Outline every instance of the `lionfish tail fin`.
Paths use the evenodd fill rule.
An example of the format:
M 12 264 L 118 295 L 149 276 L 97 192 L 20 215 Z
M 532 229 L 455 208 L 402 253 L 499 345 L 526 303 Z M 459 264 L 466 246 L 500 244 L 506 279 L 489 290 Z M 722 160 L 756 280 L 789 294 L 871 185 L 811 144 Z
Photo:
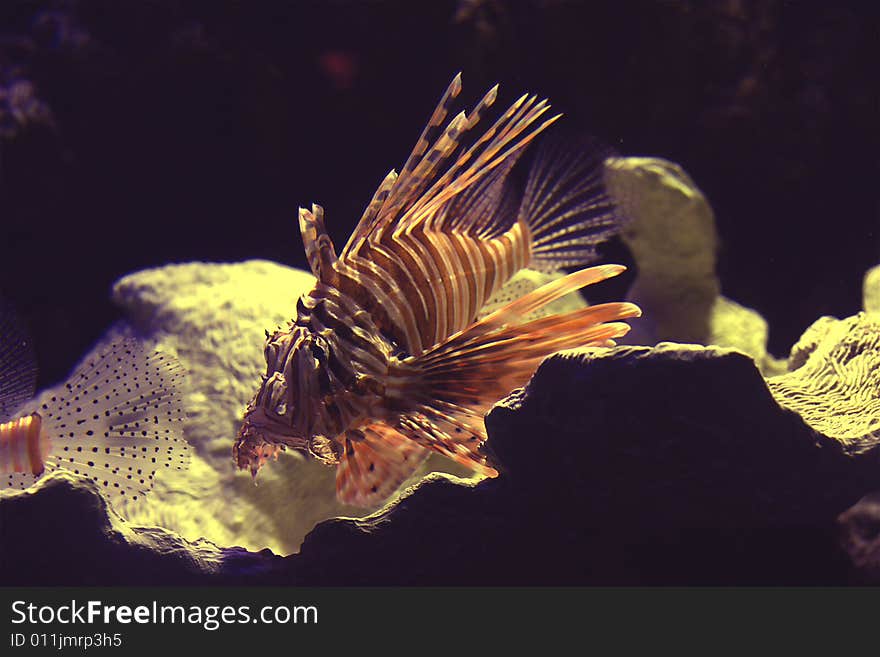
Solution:
M 337 499 L 342 503 L 359 507 L 374 506 L 387 498 L 416 471 L 428 456 L 429 450 L 412 441 L 394 429 L 382 423 L 374 423 L 360 429 L 347 431 L 343 439 L 343 448 L 336 471 L 336 485 Z
M 587 346 L 613 346 L 614 340 L 626 334 L 630 327 L 622 321 L 642 314 L 636 305 L 623 302 L 601 304 L 563 314 L 552 315 L 529 321 L 521 321 L 537 309 L 576 289 L 618 274 L 625 269 L 617 265 L 605 265 L 576 272 L 545 285 L 485 317 L 422 354 L 404 361 L 405 372 L 398 378 L 400 389 L 392 394 L 415 398 L 415 410 L 402 418 L 397 428 L 411 439 L 460 463 L 485 476 L 494 477 L 497 473 L 479 448 L 486 439 L 484 417 L 493 404 L 514 389 L 525 384 L 543 358 L 559 350 Z
M 603 166 L 605 159 L 613 155 L 613 151 L 592 138 L 564 139 L 557 137 L 544 139 L 536 152 L 520 207 L 518 218 L 530 228 L 532 257 L 529 268 L 550 272 L 591 263 L 596 259 L 596 247 L 618 232 L 624 221 L 624 216 L 616 207 L 603 182 Z
M 20 405 L 32 397 L 36 388 L 37 371 L 36 358 L 31 340 L 21 320 L 8 303 L 0 296 L 0 423 L 10 418 Z

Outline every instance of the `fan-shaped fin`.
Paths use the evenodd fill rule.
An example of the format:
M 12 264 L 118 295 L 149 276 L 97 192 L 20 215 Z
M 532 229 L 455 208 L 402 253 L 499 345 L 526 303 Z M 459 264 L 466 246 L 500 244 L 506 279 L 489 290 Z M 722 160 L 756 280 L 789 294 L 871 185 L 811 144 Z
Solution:
M 337 498 L 342 503 L 363 507 L 372 506 L 386 499 L 415 472 L 429 454 L 428 450 L 410 440 L 394 429 L 382 423 L 374 423 L 357 430 L 347 431 L 343 439 L 343 448 L 337 468 L 336 480 Z

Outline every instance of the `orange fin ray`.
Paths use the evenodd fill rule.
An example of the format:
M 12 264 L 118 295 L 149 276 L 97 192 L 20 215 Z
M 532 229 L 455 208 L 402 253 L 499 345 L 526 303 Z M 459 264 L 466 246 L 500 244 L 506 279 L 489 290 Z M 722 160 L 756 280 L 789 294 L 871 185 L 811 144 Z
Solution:
M 463 348 L 452 346 L 441 358 L 435 357 L 421 369 L 419 384 L 423 391 L 423 404 L 430 406 L 432 398 L 462 406 L 471 406 L 488 411 L 492 404 L 516 388 L 525 385 L 541 361 L 549 355 L 561 350 L 587 346 L 610 346 L 616 338 L 628 333 L 629 326 L 622 322 L 594 323 L 593 318 L 581 318 L 531 331 L 527 324 L 500 332 L 487 334 L 481 339 L 473 339 Z M 414 366 L 419 367 L 417 358 Z
M 400 430 L 421 444 L 489 476 L 495 472 L 477 449 L 486 437 L 482 419 L 494 403 L 512 390 L 525 384 L 543 358 L 559 350 L 585 346 L 610 346 L 631 328 L 622 320 L 641 315 L 638 306 L 624 302 L 603 304 L 520 323 L 515 321 L 547 303 L 583 285 L 619 273 L 621 266 L 597 267 L 567 276 L 543 286 L 456 334 L 421 355 L 403 361 L 393 396 L 414 398 L 417 412 L 403 419 Z
M 520 324 L 519 332 L 527 332 L 526 324 L 522 324 L 522 319 L 550 303 L 576 290 L 617 275 L 624 271 L 625 267 L 621 265 L 602 265 L 574 272 L 544 285 L 515 300 L 480 319 L 469 327 L 450 336 L 446 341 L 435 346 L 421 355 L 428 362 L 441 353 L 449 353 L 451 349 L 460 347 L 475 339 L 481 339 L 483 335 L 513 324 Z M 641 311 L 633 304 L 626 303 L 617 307 L 620 314 L 617 319 L 639 316 Z M 580 316 L 568 314 L 556 315 L 541 319 L 557 322 Z M 544 324 L 532 324 L 537 328 Z
M 484 149 L 465 170 L 460 170 L 460 162 L 455 165 L 416 200 L 401 219 L 397 232 L 411 225 L 417 225 L 438 215 L 446 203 L 463 192 L 511 158 L 517 157 L 523 148 L 561 116 L 557 115 L 539 124 L 537 120 L 550 109 L 545 100 L 535 104 L 536 96 L 531 96 L 512 115 L 508 112 L 464 155 L 466 160 L 479 146 Z M 486 136 L 494 134 L 496 125 L 507 120 L 490 141 Z M 439 231 L 443 226 L 434 221 L 429 228 Z
M 428 404 L 424 404 L 419 412 L 409 413 L 398 420 L 397 429 L 412 441 L 430 450 L 438 453 L 484 476 L 492 478 L 498 476 L 498 471 L 490 465 L 487 456 L 478 449 L 486 439 L 485 429 L 481 417 L 479 425 L 466 425 L 460 418 L 442 413 Z M 475 415 L 472 411 L 462 415 Z M 474 430 L 466 431 L 466 426 Z
M 401 179 L 404 183 L 417 166 L 432 140 L 432 135 L 441 129 L 442 124 L 449 112 L 455 99 L 459 94 L 462 87 L 460 71 L 454 77 L 444 93 L 421 134 L 414 148 L 401 170 Z
M 523 354 L 573 348 L 579 346 L 593 346 L 624 336 L 629 330 L 629 325 L 617 320 L 638 316 L 637 306 L 626 302 L 615 302 L 590 307 L 560 315 L 554 315 L 472 336 L 452 349 L 435 353 L 424 361 L 425 370 L 463 356 L 479 357 L 486 363 L 508 358 L 510 350 L 521 349 Z
M 567 275 L 544 285 L 490 314 L 477 323 L 482 327 L 495 327 L 509 323 L 520 317 L 525 316 L 558 299 L 571 292 L 618 275 L 627 269 L 621 265 L 609 264 L 587 268 Z
M 458 74 L 448 88 L 399 174 L 389 173 L 381 184 L 340 256 L 343 262 L 358 254 L 365 244 L 376 244 L 414 230 L 439 231 L 457 230 L 483 236 L 491 234 L 499 228 L 495 225 L 500 219 L 510 219 L 506 214 L 497 212 L 502 199 L 501 190 L 504 179 L 526 145 L 560 116 L 541 119 L 550 108 L 547 102 L 525 94 L 512 105 L 466 149 L 462 149 L 470 131 L 478 124 L 497 98 L 497 85 L 489 90 L 469 113 L 461 112 L 444 123 L 461 88 L 461 80 Z M 490 201 L 478 214 L 449 212 L 450 203 L 488 177 L 493 179 L 482 188 L 491 191 Z M 469 203 L 477 203 L 478 196 L 470 195 Z M 462 209 L 462 203 L 457 203 L 456 210 Z M 515 209 L 505 207 L 512 215 Z
M 429 454 L 428 450 L 383 423 L 374 423 L 360 429 L 346 432 L 343 442 L 343 447 L 336 473 L 336 483 L 337 499 L 343 503 L 360 507 L 374 506 L 387 498 L 416 471 Z
M 449 129 L 444 130 L 443 123 L 450 111 L 454 101 L 461 91 L 461 76 L 459 72 L 452 81 L 435 109 L 401 171 L 386 202 L 379 211 L 377 217 L 377 228 L 393 223 L 401 213 L 416 200 L 426 181 L 423 176 L 417 175 L 417 171 L 428 159 L 426 153 L 437 132 L 446 135 Z M 470 127 L 469 123 L 464 126 L 464 132 Z
M 358 251 L 368 240 L 378 222 L 378 215 L 389 196 L 398 178 L 396 171 L 392 169 L 386 176 L 375 193 L 367 208 L 340 255 L 340 259 L 345 260 L 349 255 Z

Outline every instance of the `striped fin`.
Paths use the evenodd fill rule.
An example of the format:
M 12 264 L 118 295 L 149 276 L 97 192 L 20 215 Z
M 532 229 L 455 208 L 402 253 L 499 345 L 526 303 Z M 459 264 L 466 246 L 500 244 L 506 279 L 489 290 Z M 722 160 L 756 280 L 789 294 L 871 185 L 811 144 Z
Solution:
M 516 218 L 519 200 L 518 195 L 509 185 L 508 174 L 524 151 L 520 150 L 509 157 L 499 166 L 489 174 L 454 197 L 438 213 L 438 223 L 442 224 L 447 231 L 465 233 L 481 239 L 490 239 L 507 230 Z
M 490 464 L 486 455 L 479 450 L 486 439 L 485 427 L 482 418 L 489 405 L 484 403 L 485 409 L 467 408 L 450 403 L 441 399 L 431 404 L 423 404 L 417 412 L 411 412 L 401 417 L 396 426 L 398 430 L 414 442 L 446 457 L 485 477 L 494 478 L 499 472 Z
M 457 343 L 455 347 L 436 350 L 429 358 L 424 359 L 426 372 L 443 371 L 449 369 L 465 370 L 467 366 L 464 362 L 456 364 L 455 360 L 465 357 L 477 357 L 483 364 L 505 366 L 517 360 L 526 361 L 543 358 L 556 351 L 584 346 L 605 346 L 628 332 L 630 326 L 615 321 L 639 316 L 638 308 L 628 302 L 614 302 L 592 306 L 560 315 L 548 316 L 517 325 L 473 335 L 468 330 L 462 334 L 463 340 Z M 487 383 L 492 381 L 497 372 L 488 371 L 481 380 Z M 527 366 L 532 368 L 538 363 L 532 363 Z M 508 390 L 515 386 L 504 385 Z
M 426 359 L 431 352 L 448 349 L 450 344 L 464 344 L 475 336 L 479 336 L 512 325 L 520 324 L 521 320 L 552 302 L 583 287 L 602 281 L 622 273 L 626 268 L 621 265 L 601 265 L 574 272 L 548 283 L 483 317 L 466 329 L 452 336 L 441 345 L 439 345 L 425 354 Z M 632 304 L 623 304 L 628 308 L 638 311 L 637 307 Z M 555 318 L 564 318 L 571 314 L 551 316 Z M 584 310 L 590 310 L 599 306 L 593 306 Z
M 0 297 L 0 422 L 8 420 L 21 405 L 33 396 L 36 388 L 37 373 L 36 358 L 31 340 L 20 319 L 9 304 Z
M 603 162 L 613 152 L 592 139 L 562 139 L 557 137 L 542 140 L 531 168 L 518 217 L 530 227 L 532 254 L 529 267 L 541 271 L 558 271 L 564 268 L 582 266 L 596 260 L 596 247 L 618 231 L 624 220 L 605 188 L 603 180 Z
M 399 220 L 395 230 L 395 235 L 426 220 L 432 230 L 442 230 L 444 226 L 438 221 L 429 221 L 437 218 L 444 204 L 512 157 L 559 117 L 559 114 L 537 124 L 537 120 L 550 108 L 546 100 L 538 102 L 536 97 L 524 95 L 507 110 L 447 172 L 433 183 L 414 203 Z
M 389 224 L 403 206 L 413 201 L 417 194 L 418 179 L 414 179 L 413 173 L 431 143 L 435 138 L 461 89 L 461 73 L 458 73 L 445 91 L 403 167 L 399 175 L 393 170 L 386 176 L 364 213 L 343 251 L 340 258 L 345 259 L 357 251 L 368 238 L 377 241 L 382 231 L 380 226 Z
M 458 74 L 444 95 L 399 175 L 395 177 L 392 172 L 386 177 L 339 257 L 344 262 L 364 248 L 364 244 L 399 239 L 402 234 L 418 227 L 425 231 L 446 231 L 452 229 L 474 235 L 488 235 L 499 214 L 490 210 L 501 205 L 503 181 L 522 149 L 559 116 L 540 121 L 549 108 L 547 101 L 538 101 L 535 96 L 524 95 L 511 105 L 468 149 L 456 156 L 466 136 L 480 121 L 497 96 L 497 85 L 488 91 L 469 114 L 462 112 L 453 117 L 445 126 L 441 126 L 462 86 Z M 465 212 L 480 196 L 475 194 L 468 198 L 469 203 L 459 203 L 454 214 L 443 211 L 454 199 L 494 173 L 481 191 L 491 193 L 484 206 L 476 213 Z
M 418 369 L 410 388 L 420 391 L 419 414 L 404 417 L 399 428 L 414 440 L 486 476 L 495 476 L 496 472 L 479 449 L 486 438 L 485 428 L 473 426 L 476 421 L 481 421 L 492 405 L 516 388 L 525 385 L 543 358 L 562 349 L 589 346 L 613 346 L 613 340 L 625 334 L 630 329 L 627 324 L 615 320 L 638 315 L 631 304 L 608 304 L 557 316 L 553 316 L 469 338 L 465 344 L 437 350 L 427 360 L 415 359 L 413 365 Z
M 313 273 L 318 280 L 324 283 L 332 284 L 334 280 L 334 268 L 337 258 L 333 244 L 325 228 L 323 218 L 323 208 L 313 203 L 311 212 L 303 208 L 299 208 L 299 224 L 308 262 Z
M 559 350 L 583 346 L 609 346 L 630 328 L 620 320 L 640 315 L 639 309 L 631 303 L 609 303 L 524 322 L 523 318 L 575 289 L 620 273 L 622 266 L 605 266 L 577 272 L 541 287 L 489 315 L 419 356 L 407 359 L 386 388 L 386 394 L 414 400 L 415 411 L 404 416 L 398 428 L 416 442 L 441 453 L 490 477 L 495 471 L 478 449 L 486 437 L 482 419 L 492 405 L 515 388 L 524 385 L 544 357 Z
M 461 91 L 461 73 L 457 73 L 453 79 L 434 111 L 402 169 L 387 202 L 379 211 L 378 218 L 383 224 L 387 224 L 399 214 L 400 210 L 416 200 L 424 183 L 423 170 L 432 162 L 437 163 L 438 148 L 436 144 L 429 152 L 429 147 L 439 133 L 439 141 L 448 144 L 450 139 L 449 128 L 443 129 L 442 125 L 452 108 L 455 99 Z
M 373 506 L 385 500 L 416 471 L 430 452 L 383 423 L 373 423 L 360 429 L 347 431 L 343 439 L 343 448 L 337 468 L 336 479 L 337 498 L 341 503 L 362 507 Z
M 462 87 L 460 71 L 455 76 L 441 98 L 420 136 L 413 150 L 401 170 L 400 178 L 404 183 L 410 178 L 412 173 L 419 164 L 420 159 L 427 149 L 451 109 L 454 100 L 459 94 Z
M 341 258 L 346 258 L 352 253 L 356 253 L 364 245 L 376 226 L 379 211 L 384 205 L 398 177 L 396 172 L 392 169 L 383 180 L 372 199 L 342 252 Z

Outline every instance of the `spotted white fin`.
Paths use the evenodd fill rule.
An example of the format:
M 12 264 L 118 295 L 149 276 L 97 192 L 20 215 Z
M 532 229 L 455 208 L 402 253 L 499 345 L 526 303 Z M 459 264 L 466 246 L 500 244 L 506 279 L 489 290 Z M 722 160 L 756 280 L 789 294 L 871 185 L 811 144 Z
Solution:
M 44 401 L 37 410 L 53 447 L 45 459 L 46 473 L 61 467 L 91 478 L 108 494 L 136 499 L 151 489 L 155 478 L 162 470 L 182 470 L 188 465 L 189 449 L 183 435 L 185 413 L 182 402 L 183 370 L 174 357 L 151 349 L 134 338 L 124 338 L 113 342 L 83 362 L 54 396 Z M 9 476 L 9 485 L 17 485 L 27 477 Z
M 21 320 L 8 303 L 0 297 L 0 422 L 7 421 L 24 402 L 33 397 L 35 391 L 37 376 L 36 358 L 31 340 Z
M 360 429 L 346 432 L 342 453 L 337 467 L 336 480 L 337 499 L 342 503 L 362 507 L 374 506 L 387 498 L 405 481 L 409 478 L 428 456 L 429 451 L 405 437 L 395 430 L 382 423 L 374 423 Z
M 39 475 L 35 475 L 28 472 L 20 472 L 4 473 L 0 479 L 0 491 L 4 488 L 10 488 L 20 490 L 24 490 L 32 486 L 42 477 L 51 470 L 48 469 Z

